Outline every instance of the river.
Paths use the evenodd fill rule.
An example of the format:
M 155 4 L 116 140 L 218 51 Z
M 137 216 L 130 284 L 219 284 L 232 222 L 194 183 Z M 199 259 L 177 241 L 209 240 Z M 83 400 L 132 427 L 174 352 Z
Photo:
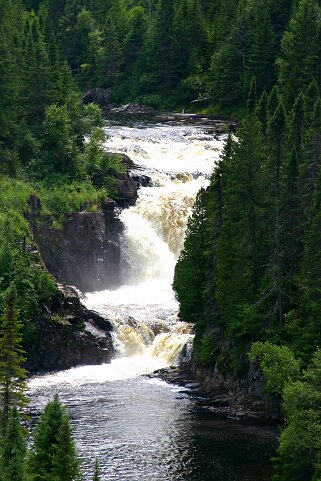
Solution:
M 76 441 L 84 469 L 89 480 L 95 457 L 99 460 L 103 480 L 131 481 L 266 481 L 270 475 L 269 459 L 273 452 L 275 434 L 274 427 L 264 422 L 241 421 L 207 413 L 202 407 L 202 400 L 192 395 L 185 389 L 169 385 L 159 379 L 150 379 L 146 375 L 157 369 L 179 363 L 190 355 L 193 337 L 191 326 L 177 320 L 178 305 L 171 287 L 175 265 L 183 245 L 187 221 L 198 190 L 208 185 L 211 172 L 224 143 L 224 135 L 216 137 L 214 125 L 206 121 L 197 124 L 179 119 L 168 120 L 127 117 L 126 121 L 119 115 L 106 122 L 107 141 L 105 146 L 108 151 L 126 153 L 139 167 L 132 175 L 147 176 L 148 186 L 140 188 L 136 205 L 119 213 L 124 226 L 121 269 L 122 285 L 117 289 L 85 294 L 84 304 L 107 316 L 114 324 L 114 344 L 118 354 L 110 365 L 86 366 L 32 378 L 29 385 L 32 402 L 30 407 L 34 420 L 53 393 L 58 392 L 70 412 Z

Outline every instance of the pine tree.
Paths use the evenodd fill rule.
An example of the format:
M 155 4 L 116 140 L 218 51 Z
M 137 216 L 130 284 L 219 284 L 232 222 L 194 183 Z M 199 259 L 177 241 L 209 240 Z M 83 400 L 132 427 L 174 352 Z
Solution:
M 5 302 L 4 313 L 0 330 L 0 396 L 2 424 L 2 432 L 5 433 L 10 409 L 16 404 L 19 406 L 25 406 L 27 399 L 24 394 L 26 387 L 26 371 L 23 366 L 25 360 L 22 345 L 21 325 L 19 319 L 19 313 L 16 307 L 17 299 L 17 294 L 15 285 L 13 282 L 5 293 Z
M 95 462 L 94 472 L 93 481 L 100 481 L 101 477 L 100 479 L 100 472 L 98 459 L 96 459 Z
M 313 110 L 311 115 L 310 113 L 310 124 L 306 131 L 304 141 L 303 160 L 303 164 L 300 171 L 300 189 L 302 193 L 303 216 L 303 227 L 305 226 L 309 218 L 316 188 L 316 183 L 320 172 L 321 162 L 321 99 L 318 97 Z
M 256 79 L 257 78 L 253 77 L 250 88 L 247 104 L 248 111 L 251 115 L 255 110 L 257 105 L 257 96 L 256 83 Z
M 27 64 L 24 70 L 24 91 L 26 92 L 25 103 L 25 117 L 30 126 L 38 127 L 43 119 L 45 108 L 54 98 L 54 87 L 52 80 L 48 55 L 44 38 L 40 28 L 39 18 L 33 12 L 28 15 L 27 22 L 25 44 L 25 58 L 28 59 Z
M 208 271 L 209 253 L 209 247 L 207 225 L 206 226 L 208 213 L 206 208 L 207 194 L 205 190 L 201 189 L 197 196 L 193 209 L 193 213 L 189 220 L 185 240 L 184 247 L 176 266 L 173 287 L 177 294 L 180 304 L 182 318 L 187 322 L 200 323 L 202 322 L 203 313 L 205 309 L 203 292 L 206 275 L 203 274 Z
M 298 8 L 290 22 L 289 28 L 285 33 L 282 40 L 282 57 L 278 60 L 279 70 L 279 77 L 283 95 L 288 105 L 291 105 L 299 92 L 305 88 L 311 80 L 311 75 L 314 75 L 320 58 L 315 54 L 314 50 L 318 41 L 314 42 L 310 40 L 318 36 L 319 24 L 319 8 L 315 0 L 302 0 L 299 4 Z M 304 44 L 305 48 L 301 48 Z
M 248 115 L 243 121 L 238 133 L 238 142 L 234 144 L 232 159 L 226 164 L 224 160 L 220 166 L 222 170 L 223 212 L 223 223 L 217 243 L 216 282 L 216 297 L 219 309 L 231 335 L 240 337 L 247 336 L 258 328 L 255 318 L 255 313 L 252 308 L 262 271 L 262 257 L 265 247 L 265 243 L 262 233 L 261 205 L 263 204 L 262 166 L 264 157 L 261 129 L 259 124 L 253 115 Z M 254 323 L 248 322 L 250 317 Z
M 261 125 L 262 131 L 263 136 L 266 137 L 267 132 L 268 120 L 268 111 L 267 113 L 268 97 L 266 91 L 264 91 L 260 98 L 256 108 L 256 114 L 257 118 Z
M 271 91 L 268 97 L 267 108 L 268 117 L 269 121 L 270 119 L 274 114 L 280 102 L 280 97 L 278 89 L 279 88 L 275 85 Z
M 75 444 L 71 436 L 71 428 L 69 418 L 65 415 L 59 430 L 56 440 L 56 445 L 52 457 L 52 472 L 51 476 L 53 480 L 66 481 L 75 481 L 80 479 L 80 474 L 79 461 L 77 460 Z
M 309 85 L 304 93 L 304 100 L 306 111 L 306 117 L 308 122 L 312 121 L 311 120 L 311 116 L 313 115 L 315 104 L 317 100 L 320 95 L 320 91 L 317 83 L 314 78 L 313 78 Z
M 304 97 L 301 92 L 296 99 L 291 113 L 290 124 L 290 143 L 295 144 L 296 151 L 300 161 L 302 156 L 301 155 L 304 134 L 305 122 L 305 112 Z
M 29 468 L 32 480 L 37 481 L 42 481 L 45 479 L 49 481 L 76 481 L 79 477 L 79 466 L 76 457 L 75 448 L 71 438 L 69 418 L 65 409 L 59 399 L 57 394 L 53 400 L 48 403 L 43 412 L 34 434 L 34 445 L 31 452 L 29 462 Z
M 265 90 L 269 91 L 271 88 L 275 79 L 275 70 L 274 66 L 275 54 L 275 40 L 270 21 L 268 9 L 265 1 L 263 2 L 258 2 L 255 12 L 255 21 L 257 22 L 253 42 L 249 56 L 249 75 L 256 77 L 257 91 L 259 95 Z
M 14 405 L 9 415 L 6 431 L 2 442 L 1 457 L 1 479 L 4 481 L 27 481 L 28 479 L 26 472 L 26 452 L 27 454 L 25 434 L 21 426 L 17 408 Z
M 274 298 L 271 314 L 277 317 L 279 324 L 283 324 L 283 294 L 283 281 L 282 274 L 283 270 L 282 259 L 283 255 L 281 241 L 281 192 L 285 158 L 286 153 L 285 149 L 286 143 L 286 113 L 283 104 L 280 102 L 277 108 L 269 123 L 269 145 L 270 149 L 269 153 L 270 169 L 271 173 L 270 182 L 270 194 L 272 202 L 271 207 L 271 223 L 274 227 L 274 236 L 270 239 L 271 245 L 271 254 L 270 267 L 268 275 L 270 277 L 268 288 Z
M 283 260 L 284 264 L 284 269 L 287 273 L 287 285 L 286 289 L 288 298 L 288 302 L 291 300 L 293 283 L 294 277 L 298 270 L 298 265 L 301 248 L 301 238 L 300 234 L 302 218 L 298 184 L 299 164 L 296 148 L 294 147 L 291 153 L 286 170 L 286 181 L 284 197 L 284 204 L 282 210 L 282 223 L 283 231 L 282 240 L 284 252 L 284 256 Z
M 154 61 L 154 72 L 155 80 L 159 88 L 162 93 L 172 90 L 174 83 L 174 60 L 173 37 L 174 29 L 173 31 L 174 8 L 172 0 L 159 0 L 155 17 L 155 22 L 153 43 Z

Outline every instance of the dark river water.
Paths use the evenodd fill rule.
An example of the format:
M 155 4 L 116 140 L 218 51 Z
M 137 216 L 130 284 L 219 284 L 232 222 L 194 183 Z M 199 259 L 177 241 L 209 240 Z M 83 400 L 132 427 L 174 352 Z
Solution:
M 139 166 L 137 174 L 146 175 L 151 179 L 149 185 L 140 189 L 136 205 L 122 211 L 119 215 L 123 225 L 121 277 L 125 282 L 117 289 L 86 294 L 85 304 L 105 315 L 114 323 L 114 342 L 118 357 L 111 365 L 83 367 L 35 378 L 30 381 L 31 408 L 33 422 L 47 402 L 57 391 L 68 409 L 71 417 L 75 438 L 87 480 L 91 479 L 95 458 L 99 460 L 103 481 L 263 481 L 271 478 L 270 460 L 275 446 L 275 428 L 266 422 L 229 419 L 202 410 L 203 402 L 180 389 L 146 376 L 156 369 L 179 363 L 182 350 L 189 352 L 193 337 L 191 326 L 178 320 L 178 305 L 171 287 L 175 264 L 183 246 L 187 221 L 198 190 L 209 185 L 209 178 L 224 143 L 224 136 L 216 136 L 214 126 L 207 121 L 195 123 L 182 119 L 164 123 L 161 119 L 132 118 L 130 122 L 119 115 L 106 123 L 106 150 L 128 154 Z
M 74 378 L 75 371 L 81 374 L 82 367 L 69 372 L 61 383 L 52 375 L 44 377 L 42 387 L 39 378 L 33 388 L 31 410 L 34 418 L 38 417 L 41 409 L 57 391 L 70 414 L 77 446 L 84 468 L 88 475 L 85 479 L 90 479 L 95 459 L 99 460 L 103 480 L 134 481 L 261 481 L 269 480 L 271 476 L 270 460 L 275 444 L 275 427 L 262 421 L 238 420 L 212 414 L 202 410 L 200 401 L 187 394 L 185 390 L 167 384 L 160 380 L 141 377 L 121 381 L 86 383 L 78 386 L 78 375 Z

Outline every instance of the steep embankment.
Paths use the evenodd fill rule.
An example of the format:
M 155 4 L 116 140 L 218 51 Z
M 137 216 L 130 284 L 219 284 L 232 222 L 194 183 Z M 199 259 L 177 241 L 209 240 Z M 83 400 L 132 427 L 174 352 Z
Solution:
M 59 224 L 55 214 L 45 212 L 40 198 L 35 193 L 29 197 L 24 215 L 29 225 L 35 246 L 26 246 L 31 251 L 37 248 L 42 266 L 50 272 L 58 283 L 55 295 L 45 302 L 41 302 L 40 311 L 31 320 L 26 327 L 25 346 L 27 353 L 27 367 L 31 372 L 64 369 L 81 364 L 97 364 L 110 362 L 113 352 L 113 347 L 111 334 L 112 326 L 109 320 L 84 307 L 76 290 L 65 285 L 72 285 L 84 292 L 98 290 L 104 287 L 113 288 L 120 284 L 120 237 L 123 227 L 117 215 L 119 206 L 133 205 L 137 198 L 137 191 L 140 179 L 130 178 L 129 171 L 134 165 L 126 155 L 120 155 L 121 160 L 125 168 L 125 173 L 115 174 L 113 179 L 117 202 L 109 198 L 103 199 L 94 211 L 83 209 L 59 217 Z

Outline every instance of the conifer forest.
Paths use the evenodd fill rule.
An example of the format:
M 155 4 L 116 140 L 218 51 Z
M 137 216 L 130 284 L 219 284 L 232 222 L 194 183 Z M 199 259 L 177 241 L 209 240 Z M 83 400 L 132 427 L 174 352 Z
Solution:
M 0 481 L 138 481 L 321 481 L 321 2 L 317 0 L 0 0 Z M 198 413 L 206 396 L 214 417 L 230 415 L 237 424 L 249 415 L 274 422 L 275 434 L 264 475 L 239 470 L 238 477 L 229 477 L 229 461 L 222 472 L 184 458 L 181 470 L 162 469 L 148 472 L 148 460 L 133 443 L 131 456 L 138 467 L 135 473 L 117 458 L 117 445 L 126 444 L 107 421 L 103 436 L 94 421 L 88 429 L 98 440 L 93 451 L 88 437 L 86 448 L 75 406 L 83 394 L 75 396 L 69 413 L 64 401 L 75 388 L 68 377 L 77 375 L 77 386 L 86 386 L 92 397 L 103 382 L 111 405 L 115 388 L 121 404 L 129 392 L 126 416 L 135 419 L 133 399 L 139 399 L 139 388 L 156 377 L 190 386 L 193 395 L 182 392 L 183 401 L 161 393 L 172 406 L 193 406 Z M 148 448 L 150 432 L 142 432 L 140 423 L 134 436 Z M 123 372 L 125 361 L 140 363 L 134 375 Z M 165 405 L 153 390 L 153 408 L 157 413 Z M 172 440 L 168 444 L 175 467 L 179 456 Z M 87 404 L 99 414 L 98 396 Z M 91 365 L 97 367 L 95 375 L 78 370 Z M 211 418 L 208 413 L 203 431 L 211 432 Z M 161 452 L 161 430 L 154 449 Z M 109 442 L 103 457 L 99 446 Z M 176 417 L 167 424 L 174 430 Z M 97 379 L 104 368 L 104 381 Z

